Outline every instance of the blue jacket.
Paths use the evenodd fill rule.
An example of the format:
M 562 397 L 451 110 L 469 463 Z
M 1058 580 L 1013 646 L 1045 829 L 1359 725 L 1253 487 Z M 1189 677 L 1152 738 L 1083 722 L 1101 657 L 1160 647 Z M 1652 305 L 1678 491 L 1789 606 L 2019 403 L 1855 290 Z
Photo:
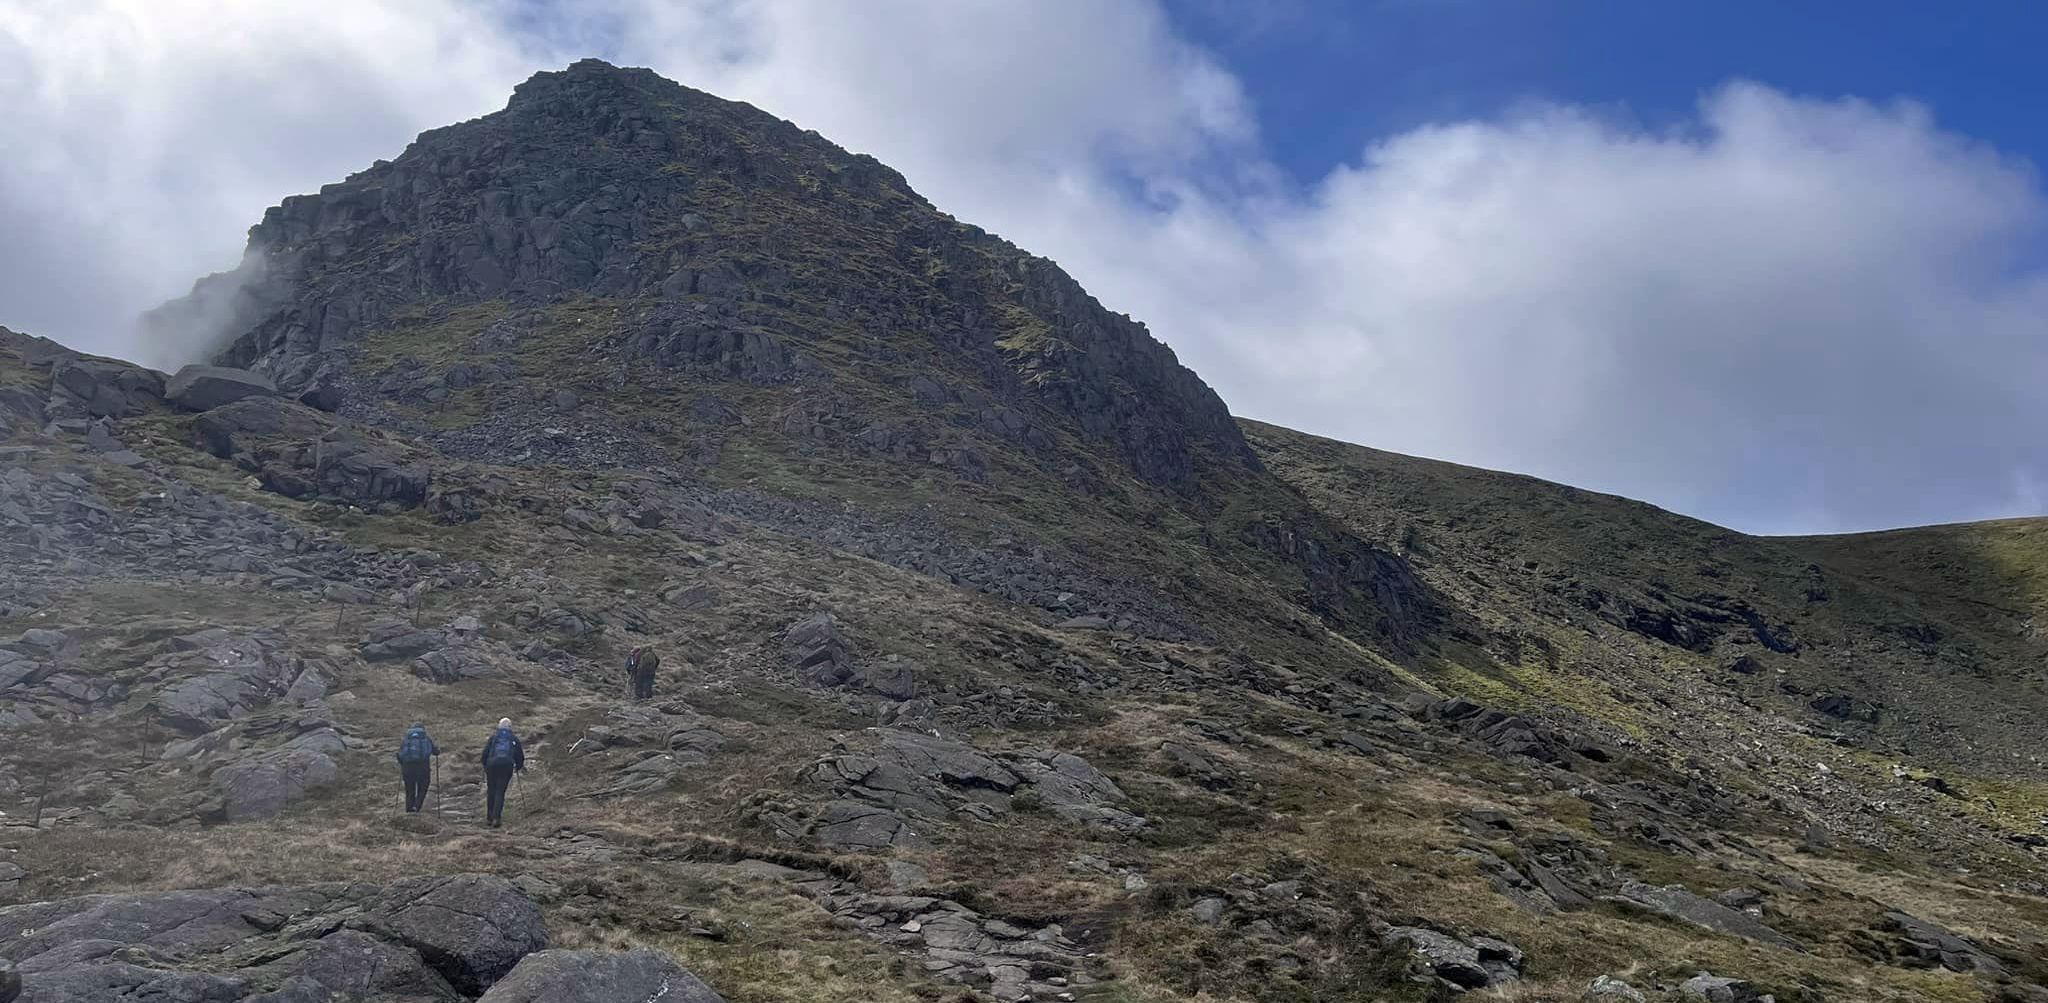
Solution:
M 490 765 L 493 749 L 503 743 L 509 743 L 510 751 L 515 769 L 523 770 L 524 766 L 523 747 L 517 737 L 508 729 L 499 728 L 486 743 L 480 757 L 481 763 L 487 767 Z
M 405 763 L 408 747 L 414 745 L 415 736 L 424 744 L 425 756 L 418 761 L 427 761 L 436 756 L 440 755 L 440 751 L 424 728 L 416 728 L 408 731 L 400 746 L 396 755 L 399 763 Z

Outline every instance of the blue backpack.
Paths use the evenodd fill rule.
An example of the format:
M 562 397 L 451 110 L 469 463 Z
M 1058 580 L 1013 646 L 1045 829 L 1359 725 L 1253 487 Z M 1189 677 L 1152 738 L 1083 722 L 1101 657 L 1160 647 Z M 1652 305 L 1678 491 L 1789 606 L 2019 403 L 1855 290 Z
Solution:
M 494 733 L 486 751 L 485 762 L 487 766 L 516 766 L 518 741 L 510 731 L 502 729 Z
M 431 740 L 424 728 L 414 728 L 407 733 L 398 752 L 398 758 L 401 763 L 418 763 L 427 761 L 431 758 L 433 747 Z

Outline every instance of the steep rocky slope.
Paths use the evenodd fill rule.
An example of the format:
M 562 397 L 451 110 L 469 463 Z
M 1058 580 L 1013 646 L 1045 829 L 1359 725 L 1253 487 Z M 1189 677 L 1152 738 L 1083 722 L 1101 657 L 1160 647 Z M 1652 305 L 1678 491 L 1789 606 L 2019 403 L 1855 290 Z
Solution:
M 1630 502 L 1241 423 L 1137 323 L 1106 311 L 1052 265 L 934 211 L 886 168 L 764 114 L 633 71 L 587 61 L 524 83 L 503 112 L 425 134 L 399 157 L 267 213 L 244 265 L 157 313 L 160 324 L 232 316 L 217 370 L 161 375 L 0 329 L 0 935 L 26 999 L 396 1000 L 701 999 L 1299 1000 L 1566 999 L 2034 1000 L 2048 998 L 2041 664 L 2032 522 L 1819 540 L 1752 540 Z M 532 757 L 503 830 L 483 831 L 476 750 L 499 715 L 517 721 Z M 415 718 L 449 751 L 428 812 L 404 816 L 390 755 Z M 639 644 L 664 655 L 658 698 L 631 703 L 620 663 Z

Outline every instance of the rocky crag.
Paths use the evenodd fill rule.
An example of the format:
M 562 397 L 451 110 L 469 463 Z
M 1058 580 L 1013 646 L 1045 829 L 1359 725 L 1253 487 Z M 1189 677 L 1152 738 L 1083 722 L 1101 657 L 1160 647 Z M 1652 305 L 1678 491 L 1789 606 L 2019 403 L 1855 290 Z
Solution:
M 503 112 L 425 134 L 397 158 L 267 212 L 243 265 L 157 313 L 161 324 L 231 316 L 214 364 L 165 375 L 0 329 L 0 1000 L 1001 1000 L 2048 1000 L 2048 795 L 2041 759 L 2044 527 L 2031 521 L 1816 540 L 1754 540 L 1625 501 L 1242 423 L 1138 323 L 1105 310 L 1053 265 L 935 211 L 889 169 L 761 112 L 633 71 L 587 61 L 524 83 Z M 508 827 L 484 832 L 476 749 L 499 716 L 514 717 L 535 768 L 513 789 Z M 404 816 L 390 756 L 415 718 L 449 751 L 426 812 Z M 623 654 L 645 644 L 664 656 L 656 699 L 629 702 Z

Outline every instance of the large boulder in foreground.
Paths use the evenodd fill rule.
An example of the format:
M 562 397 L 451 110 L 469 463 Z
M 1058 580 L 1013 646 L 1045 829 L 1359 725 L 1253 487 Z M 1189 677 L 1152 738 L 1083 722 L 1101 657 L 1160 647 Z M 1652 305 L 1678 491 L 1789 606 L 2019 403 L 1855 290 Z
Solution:
M 510 972 L 527 954 L 547 948 L 548 937 L 539 908 L 506 878 L 468 874 L 449 877 L 428 877 L 405 880 L 389 886 L 373 904 L 367 925 L 372 932 L 417 951 L 419 955 L 457 990 L 467 994 L 479 994 Z
M 276 394 L 276 386 L 267 376 L 245 370 L 201 365 L 188 365 L 183 367 L 167 381 L 164 392 L 166 400 L 174 405 L 189 411 L 206 411 L 252 397 L 266 397 Z
M 585 951 L 551 950 L 528 955 L 510 974 L 496 984 L 477 1003 L 615 1003 L 619 1001 L 660 1001 L 664 1003 L 725 1003 L 722 997 L 665 954 L 645 949 L 614 954 Z
M 158 1001 L 164 1003 L 335 1003 L 344 1000 L 376 1000 L 394 1003 L 454 1003 L 481 995 L 528 954 L 547 947 L 538 907 L 508 881 L 494 876 L 460 874 L 410 879 L 384 886 L 348 883 L 94 895 L 0 907 L 0 1003 L 67 1003 L 84 1000 Z M 631 964 L 613 970 L 600 965 L 585 976 L 596 985 L 633 986 L 637 974 L 673 975 L 659 966 Z M 510 997 L 516 999 L 651 999 L 654 995 L 604 997 L 571 994 Z M 675 995 L 694 983 L 671 977 L 669 997 L 683 1001 L 717 1000 L 715 996 Z M 19 996 L 10 996 L 8 974 L 19 974 Z

